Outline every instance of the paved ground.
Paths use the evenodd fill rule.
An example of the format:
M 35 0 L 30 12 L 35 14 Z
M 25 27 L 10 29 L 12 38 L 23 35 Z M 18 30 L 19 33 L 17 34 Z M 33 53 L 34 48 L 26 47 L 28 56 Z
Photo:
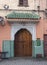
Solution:
M 25 58 L 18 58 L 20 59 L 17 58 L 15 59 L 9 59 L 0 61 L 0 65 L 47 65 L 47 60 L 41 59 L 35 59 L 27 58 L 29 59 Z

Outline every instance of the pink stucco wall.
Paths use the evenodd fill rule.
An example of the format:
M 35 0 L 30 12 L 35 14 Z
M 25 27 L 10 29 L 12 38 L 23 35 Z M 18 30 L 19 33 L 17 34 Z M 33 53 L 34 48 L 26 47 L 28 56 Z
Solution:
M 3 40 L 10 40 L 11 36 L 11 25 L 7 22 L 5 22 L 5 26 L 1 26 L 0 24 L 0 52 L 2 49 L 2 44 Z M 47 34 L 47 19 L 39 19 L 41 20 L 37 23 L 36 24 L 36 38 L 40 38 L 42 41 L 44 38 L 44 34 Z
M 45 19 L 40 19 L 39 23 L 37 23 L 36 28 L 36 38 L 40 38 L 42 41 L 44 38 L 44 34 L 47 34 L 47 20 Z
M 3 40 L 10 40 L 10 36 L 11 32 L 10 34 L 11 29 L 10 31 L 10 26 L 6 21 L 5 26 L 1 26 L 0 24 L 0 52 L 2 49 L 2 44 Z

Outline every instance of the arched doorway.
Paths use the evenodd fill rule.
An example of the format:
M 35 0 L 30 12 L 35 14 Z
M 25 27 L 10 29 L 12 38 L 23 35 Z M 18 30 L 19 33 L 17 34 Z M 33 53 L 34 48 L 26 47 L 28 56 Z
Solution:
M 23 57 L 28 56 L 32 56 L 32 36 L 28 30 L 26 29 L 21 29 L 15 34 L 14 41 L 14 56 L 17 57 Z

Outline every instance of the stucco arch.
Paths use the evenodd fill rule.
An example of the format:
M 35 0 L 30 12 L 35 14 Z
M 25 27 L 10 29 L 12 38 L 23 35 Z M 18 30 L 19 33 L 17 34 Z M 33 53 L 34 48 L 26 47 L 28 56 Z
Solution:
M 24 28 L 27 29 L 32 35 L 32 40 L 36 40 L 36 25 L 34 24 L 27 24 L 24 26 L 20 24 L 12 24 L 11 27 L 12 25 L 11 32 L 11 40 L 14 40 L 14 36 L 17 32 L 19 30 L 22 28 L 23 30 Z

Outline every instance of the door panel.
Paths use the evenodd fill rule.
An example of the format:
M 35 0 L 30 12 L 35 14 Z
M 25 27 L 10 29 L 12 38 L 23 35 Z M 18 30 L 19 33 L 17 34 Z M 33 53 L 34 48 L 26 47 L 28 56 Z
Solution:
M 32 54 L 32 37 L 30 33 L 28 33 L 30 32 L 25 29 L 22 29 L 16 33 L 14 43 L 14 52 L 15 56 L 31 56 Z
M 47 35 L 44 35 L 44 54 L 46 58 L 47 55 Z

